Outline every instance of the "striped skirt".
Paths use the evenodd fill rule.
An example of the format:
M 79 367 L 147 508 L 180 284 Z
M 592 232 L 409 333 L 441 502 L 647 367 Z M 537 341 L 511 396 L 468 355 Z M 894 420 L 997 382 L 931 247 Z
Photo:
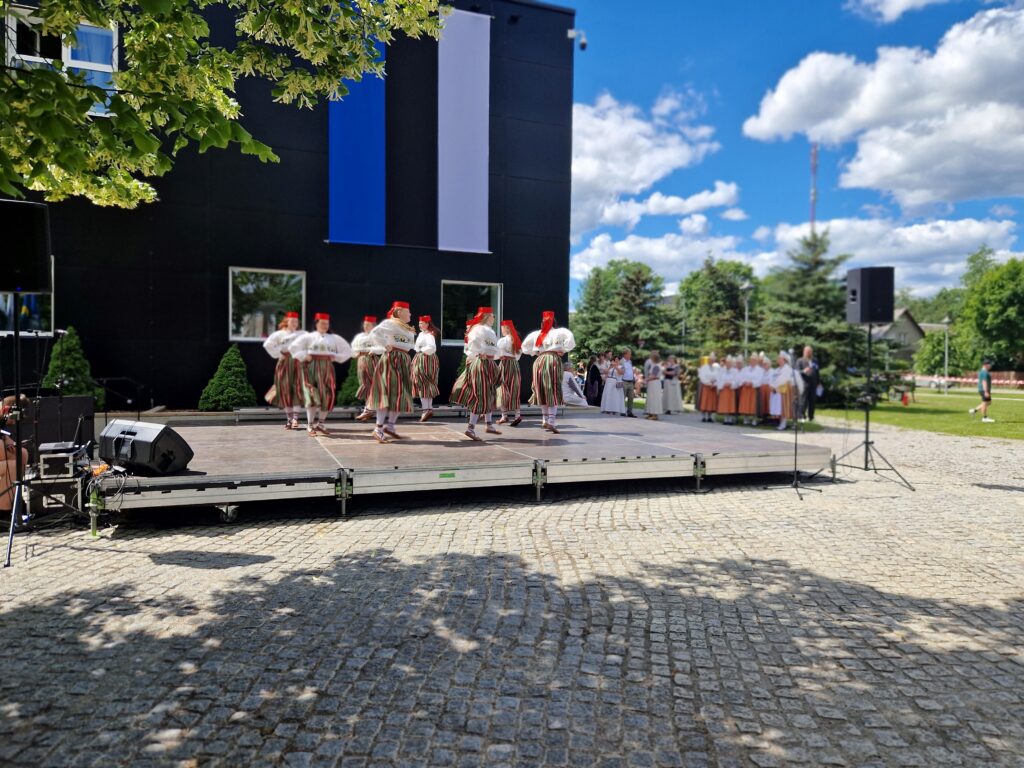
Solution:
M 436 354 L 417 353 L 412 362 L 412 370 L 413 392 L 414 396 L 422 398 L 433 398 L 438 396 L 439 392 L 438 384 L 439 370 L 439 362 Z
M 304 401 L 302 365 L 289 354 L 278 359 L 275 369 L 274 382 L 276 393 L 272 404 L 277 407 L 288 408 L 302 405 Z
M 718 396 L 716 387 L 712 384 L 701 384 L 698 410 L 702 412 L 715 412 L 717 408 L 717 404 Z
M 496 392 L 497 384 L 497 368 L 494 360 L 481 357 L 476 357 L 468 361 L 465 372 L 463 403 L 471 413 L 480 414 L 489 414 L 495 410 L 497 398 Z
M 739 391 L 738 406 L 738 413 L 745 416 L 756 416 L 758 412 L 758 398 L 759 392 L 753 385 L 744 384 Z
M 467 378 L 468 362 L 466 360 L 466 366 L 458 376 L 453 385 L 449 399 L 449 403 L 453 405 L 458 405 L 467 406 L 469 386 Z
M 497 362 L 499 387 L 498 396 L 498 404 L 502 412 L 516 412 L 520 410 L 522 384 L 519 363 L 514 357 L 503 357 Z
M 726 387 L 718 391 L 717 400 L 717 413 L 731 415 L 736 413 L 736 391 L 727 385 Z
M 563 363 L 560 355 L 553 353 L 541 353 L 533 363 L 531 404 L 549 406 L 559 406 L 563 404 L 562 384 L 563 372 Z
M 356 394 L 356 398 L 365 402 L 369 397 L 373 384 L 374 375 L 381 356 L 374 354 L 364 354 L 357 357 L 356 361 L 357 365 L 357 374 L 359 383 L 359 387 Z
M 323 411 L 330 412 L 334 409 L 336 384 L 334 364 L 332 360 L 327 358 L 312 358 L 302 366 L 303 382 L 303 401 L 306 408 L 318 408 Z
M 410 414 L 413 410 L 411 364 L 409 354 L 404 350 L 392 349 L 381 357 L 374 374 L 373 384 L 365 405 L 371 410 L 386 410 Z

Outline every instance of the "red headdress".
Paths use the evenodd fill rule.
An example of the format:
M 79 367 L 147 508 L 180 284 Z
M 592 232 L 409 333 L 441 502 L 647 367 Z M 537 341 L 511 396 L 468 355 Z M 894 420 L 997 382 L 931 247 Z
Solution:
M 377 324 L 377 316 L 367 315 L 363 319 L 363 323 L 370 323 Z
M 470 329 L 481 322 L 484 316 L 489 314 L 493 316 L 494 312 L 493 307 L 479 306 L 475 316 L 467 321 L 467 330 L 465 338 L 468 342 L 468 334 Z
M 314 322 L 322 320 L 330 322 L 330 315 L 326 313 L 316 313 L 314 316 Z
M 418 322 L 432 324 L 432 319 L 430 315 L 422 315 L 418 317 Z
M 512 339 L 512 349 L 513 353 L 518 354 L 521 352 L 521 340 L 512 320 L 501 320 L 501 326 L 509 328 L 509 334 Z
M 286 312 L 285 314 L 285 318 L 288 319 L 294 318 L 295 319 L 299 319 L 299 316 L 300 317 L 298 312 Z
M 547 335 L 552 329 L 554 327 L 555 315 L 553 311 L 544 311 L 542 315 L 542 324 L 540 332 L 536 341 L 536 346 L 541 346 Z

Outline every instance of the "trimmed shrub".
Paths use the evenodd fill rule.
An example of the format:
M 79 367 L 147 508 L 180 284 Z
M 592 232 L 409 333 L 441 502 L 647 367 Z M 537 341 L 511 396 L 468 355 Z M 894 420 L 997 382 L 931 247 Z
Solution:
M 66 334 L 58 339 L 53 348 L 47 372 L 43 380 L 43 386 L 49 388 L 57 388 L 59 383 L 65 396 L 91 396 L 95 398 L 97 408 L 102 409 L 104 405 L 104 391 L 91 376 L 91 367 L 84 354 L 79 336 L 74 328 L 69 326 Z
M 199 411 L 228 411 L 238 407 L 256 406 L 257 400 L 255 391 L 248 380 L 246 367 L 237 344 L 233 344 L 224 354 L 213 377 L 204 389 L 199 401 Z

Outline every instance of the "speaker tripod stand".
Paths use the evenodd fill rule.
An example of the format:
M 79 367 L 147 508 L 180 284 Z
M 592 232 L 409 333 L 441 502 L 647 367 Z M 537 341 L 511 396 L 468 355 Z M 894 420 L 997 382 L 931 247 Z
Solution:
M 912 491 L 916 490 L 913 486 L 880 451 L 876 446 L 870 435 L 870 413 L 874 397 L 873 393 L 871 365 L 872 361 L 872 324 L 868 322 L 866 380 L 865 392 L 861 399 L 864 408 L 865 416 L 864 438 L 860 443 L 832 461 L 833 477 L 838 467 L 843 467 L 878 473 L 885 472 L 892 472 L 898 478 L 897 482 L 903 485 Z M 864 453 L 863 467 L 858 464 L 844 463 L 842 462 L 862 449 Z
M 6 551 L 3 568 L 11 567 L 12 552 L 15 530 L 19 520 L 26 516 L 27 506 L 25 496 L 25 466 L 22 455 L 21 434 L 21 420 L 23 415 L 21 385 L 20 324 L 20 312 L 21 292 L 14 292 L 13 333 L 14 351 L 13 349 L 14 402 L 9 413 L 5 417 L 3 423 L 13 419 L 13 434 L 15 461 L 14 483 L 2 493 L 10 493 L 13 489 L 13 494 Z M 4 456 L 5 461 L 7 450 L 5 441 Z

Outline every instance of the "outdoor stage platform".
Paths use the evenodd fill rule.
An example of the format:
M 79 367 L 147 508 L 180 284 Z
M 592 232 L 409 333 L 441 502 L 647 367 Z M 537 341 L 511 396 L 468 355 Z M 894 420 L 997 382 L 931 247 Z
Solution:
M 793 441 L 767 439 L 741 427 L 635 419 L 594 415 L 569 415 L 559 421 L 557 435 L 541 430 L 538 419 L 530 419 L 516 428 L 501 427 L 502 436 L 487 435 L 479 428 L 483 442 L 472 442 L 464 436 L 465 422 L 399 422 L 399 432 L 405 438 L 383 446 L 371 437 L 372 424 L 332 423 L 330 436 L 312 438 L 303 431 L 286 431 L 279 425 L 195 426 L 175 428 L 194 450 L 195 456 L 187 472 L 167 477 L 107 477 L 94 487 L 106 512 L 144 508 L 203 505 L 220 507 L 223 520 L 233 520 L 238 503 L 333 496 L 345 514 L 348 499 L 371 494 L 504 486 L 533 486 L 539 499 L 545 485 L 662 478 L 693 480 L 697 489 L 706 477 L 794 471 Z M 827 448 L 800 444 L 798 468 L 803 472 L 816 472 L 829 466 L 831 456 Z

